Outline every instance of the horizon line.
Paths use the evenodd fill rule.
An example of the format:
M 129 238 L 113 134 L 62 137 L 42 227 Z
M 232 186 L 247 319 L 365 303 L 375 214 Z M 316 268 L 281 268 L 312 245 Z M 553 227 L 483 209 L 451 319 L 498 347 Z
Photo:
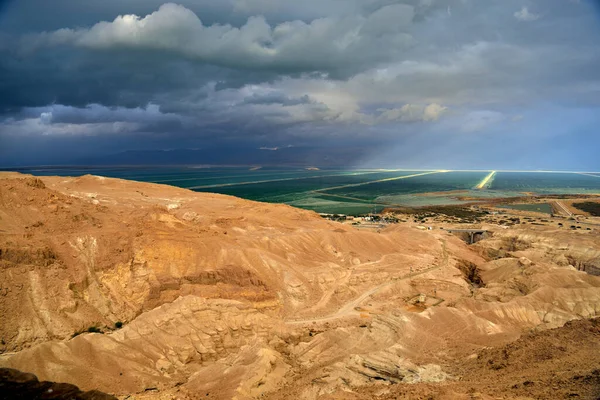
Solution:
M 43 168 L 52 169 L 86 169 L 131 168 L 169 168 L 174 167 L 199 168 L 245 168 L 268 167 L 295 168 L 317 168 L 325 170 L 389 171 L 438 171 L 443 170 L 449 172 L 490 172 L 494 171 L 498 172 L 521 173 L 565 173 L 588 174 L 600 174 L 600 171 L 564 170 L 536 169 L 510 169 L 488 168 L 464 169 L 432 168 L 413 168 L 405 167 L 401 168 L 391 167 L 378 167 L 380 168 L 368 167 L 363 168 L 357 167 L 339 167 L 326 166 L 320 167 L 313 165 L 298 165 L 246 164 L 167 164 L 163 165 L 151 164 L 116 164 L 114 165 L 38 165 L 16 166 L 0 166 L 0 171 L 13 171 L 23 169 Z

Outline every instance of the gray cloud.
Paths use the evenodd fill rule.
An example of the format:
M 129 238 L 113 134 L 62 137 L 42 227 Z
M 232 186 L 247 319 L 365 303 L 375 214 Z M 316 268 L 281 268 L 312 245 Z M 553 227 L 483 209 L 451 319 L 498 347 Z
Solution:
M 528 7 L 522 7 L 520 11 L 515 12 L 514 15 L 517 20 L 526 22 L 538 20 L 541 16 L 538 14 L 533 13 L 529 11 Z
M 413 7 L 403 4 L 385 6 L 366 17 L 358 15 L 345 17 L 319 18 L 307 23 L 300 20 L 293 20 L 272 26 L 261 16 L 250 17 L 242 27 L 216 24 L 207 27 L 194 12 L 180 5 L 169 3 L 163 5 L 155 12 L 144 17 L 131 14 L 118 16 L 111 22 L 100 22 L 88 29 L 62 29 L 50 32 L 26 36 L 21 46 L 28 51 L 35 51 L 41 46 L 71 45 L 97 50 L 118 49 L 138 49 L 167 52 L 210 64 L 241 69 L 275 69 L 282 72 L 327 72 L 335 75 L 359 70 L 365 66 L 388 60 L 411 44 L 411 36 L 405 32 L 412 22 L 414 15 Z M 388 49 L 382 53 L 381 48 Z
M 310 98 L 306 95 L 300 97 L 294 98 L 289 97 L 285 93 L 281 92 L 273 91 L 269 91 L 264 93 L 253 93 L 249 96 L 244 98 L 243 103 L 248 104 L 261 104 L 265 105 L 274 104 L 279 104 L 285 106 L 292 106 L 306 104 L 310 104 L 311 102 Z
M 445 135 L 457 142 L 476 135 L 485 138 L 527 125 L 530 130 L 513 139 L 515 144 L 529 136 L 552 135 L 558 128 L 546 125 L 536 110 L 552 104 L 554 114 L 572 116 L 571 109 L 592 110 L 600 109 L 600 46 L 596 40 L 600 32 L 599 16 L 593 5 L 562 0 L 534 1 L 511 0 L 483 2 L 472 0 L 305 0 L 233 0 L 229 1 L 181 0 L 178 5 L 156 0 L 55 1 L 21 0 L 7 4 L 0 19 L 0 139 L 11 152 L 27 152 L 25 137 L 89 138 L 76 143 L 93 143 L 96 148 L 112 148 L 108 141 L 122 138 L 113 150 L 150 146 L 167 147 L 170 139 L 186 147 L 225 142 L 247 143 L 253 149 L 278 147 L 282 144 L 361 147 L 391 148 L 400 145 L 423 147 L 416 137 L 438 144 L 430 135 Z M 104 134 L 108 139 L 105 147 L 98 145 Z
M 405 122 L 428 121 L 437 121 L 443 113 L 447 110 L 447 108 L 435 103 L 433 103 L 425 106 L 421 106 L 412 104 L 407 104 L 399 108 L 389 109 L 380 109 L 381 113 L 378 119 L 381 121 L 401 121 Z

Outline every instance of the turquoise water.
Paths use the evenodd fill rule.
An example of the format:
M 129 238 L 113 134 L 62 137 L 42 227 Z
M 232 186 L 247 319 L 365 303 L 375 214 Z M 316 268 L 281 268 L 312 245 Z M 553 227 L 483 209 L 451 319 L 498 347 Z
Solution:
M 535 173 L 525 172 L 521 173 L 513 172 L 498 172 L 489 189 L 498 190 L 509 190 L 528 191 L 541 194 L 579 194 L 600 193 L 600 177 L 575 173 Z
M 413 171 L 391 172 L 356 171 L 355 172 L 333 171 L 323 171 L 320 175 L 314 176 L 313 175 L 307 176 L 298 175 L 295 177 L 279 178 L 269 182 L 259 181 L 249 181 L 257 183 L 248 184 L 241 182 L 236 185 L 228 186 L 223 186 L 213 185 L 206 187 L 198 187 L 193 190 L 211 192 L 216 191 L 220 193 L 229 194 L 241 197 L 255 200 L 285 202 L 297 199 L 298 195 L 306 192 L 321 191 L 325 193 L 330 193 L 331 188 L 349 185 L 365 184 L 367 182 L 404 176 L 418 173 Z
M 354 197 L 370 201 L 376 201 L 385 196 L 387 197 L 396 195 L 416 193 L 439 192 L 458 190 L 467 190 L 472 188 L 478 184 L 488 174 L 485 172 L 449 172 L 447 173 L 439 173 L 417 176 L 410 178 L 391 181 L 381 182 L 354 187 L 327 190 L 326 193 L 334 195 L 341 195 Z
M 513 210 L 530 211 L 550 214 L 554 213 L 551 205 L 547 203 L 537 203 L 535 204 L 512 204 L 500 206 L 498 208 L 515 209 Z
M 252 200 L 290 204 L 297 207 L 328 213 L 361 214 L 380 210 L 389 205 L 410 206 L 461 204 L 467 202 L 472 198 L 516 197 L 528 192 L 543 194 L 600 193 L 600 176 L 571 173 L 530 173 L 498 172 L 487 190 L 472 190 L 488 175 L 489 171 L 474 171 L 450 172 L 395 170 L 344 170 L 340 169 L 308 170 L 300 168 L 279 168 L 273 167 L 251 170 L 247 167 L 226 167 L 204 168 L 180 167 L 108 167 L 104 168 L 45 168 L 21 169 L 17 171 L 40 176 L 54 175 L 65 176 L 97 175 L 177 186 L 201 192 L 211 192 L 232 195 Z

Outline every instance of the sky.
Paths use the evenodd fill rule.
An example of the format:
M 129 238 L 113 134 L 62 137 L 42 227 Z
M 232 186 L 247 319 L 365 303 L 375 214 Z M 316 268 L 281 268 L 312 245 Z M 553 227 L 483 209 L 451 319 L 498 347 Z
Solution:
M 358 168 L 539 169 L 600 171 L 600 6 L 598 1 L 572 0 L 185 0 L 172 3 L 156 0 L 0 0 L 0 166 L 132 163 L 279 164 Z

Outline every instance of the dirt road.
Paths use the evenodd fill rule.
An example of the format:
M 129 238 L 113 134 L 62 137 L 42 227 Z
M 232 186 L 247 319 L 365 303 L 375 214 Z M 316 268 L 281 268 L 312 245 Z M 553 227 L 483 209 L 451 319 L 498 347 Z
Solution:
M 326 316 L 320 317 L 297 320 L 290 320 L 286 321 L 286 324 L 302 324 L 316 322 L 322 322 L 336 319 L 353 315 L 360 315 L 360 311 L 356 310 L 366 299 L 383 289 L 398 282 L 436 270 L 442 267 L 440 264 L 439 266 L 435 266 L 416 272 L 407 274 L 397 279 L 386 282 L 363 293 L 358 297 L 342 306 L 337 312 Z
M 570 217 L 574 214 L 560 201 L 556 201 L 555 203 L 559 209 L 563 211 L 569 217 Z

